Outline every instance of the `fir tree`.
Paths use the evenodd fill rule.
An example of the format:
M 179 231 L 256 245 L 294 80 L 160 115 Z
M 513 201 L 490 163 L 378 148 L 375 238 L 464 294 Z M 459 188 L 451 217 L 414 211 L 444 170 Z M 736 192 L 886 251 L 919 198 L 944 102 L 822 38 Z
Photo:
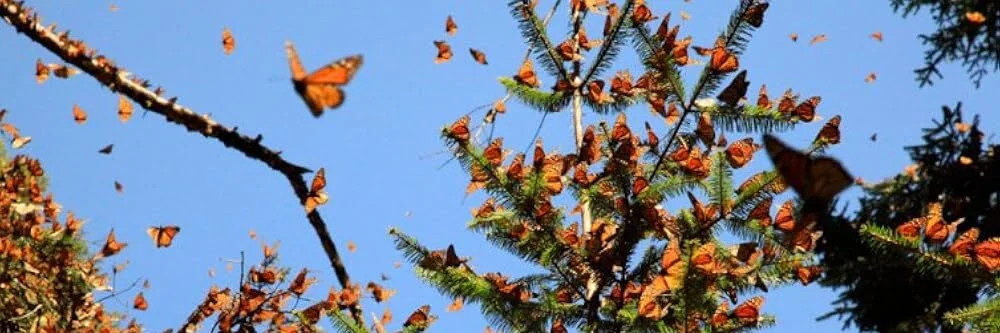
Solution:
M 560 112 L 568 108 L 573 112 L 575 153 L 561 156 L 537 141 L 532 155 L 510 154 L 499 137 L 481 146 L 469 129 L 469 115 L 442 129 L 442 136 L 472 180 L 466 191 L 486 190 L 488 198 L 474 213 L 468 226 L 500 248 L 545 271 L 539 274 L 511 278 L 501 272 L 477 272 L 454 246 L 432 251 L 398 229 L 390 230 L 401 252 L 415 265 L 417 274 L 444 294 L 479 304 L 485 316 L 500 330 L 522 332 L 565 332 L 568 326 L 589 332 L 620 331 L 640 332 L 747 331 L 772 325 L 776 319 L 762 312 L 763 297 L 757 292 L 799 280 L 806 285 L 819 275 L 812 252 L 818 234 L 796 222 L 797 202 L 787 201 L 772 220 L 771 203 L 786 187 L 775 171 L 763 171 L 736 185 L 732 170 L 743 167 L 760 148 L 749 138 L 728 143 L 724 134 L 784 131 L 814 119 L 818 96 L 799 104 L 790 91 L 774 103 L 763 93 L 754 104 L 745 100 L 747 71 L 741 72 L 721 91 L 726 78 L 739 69 L 738 59 L 747 47 L 753 31 L 762 24 L 767 3 L 741 0 L 712 48 L 694 48 L 710 59 L 689 91 L 680 76 L 680 67 L 692 64 L 688 52 L 692 39 L 678 39 L 679 26 L 670 27 L 668 14 L 654 33 L 645 24 L 656 19 L 643 0 L 604 5 L 582 0 L 570 1 L 570 32 L 563 41 L 553 41 L 528 1 L 514 0 L 508 4 L 535 59 L 524 64 L 513 78 L 499 79 L 515 99 L 540 112 Z M 628 71 L 616 72 L 607 91 L 603 77 L 629 39 L 643 61 L 645 72 L 634 83 Z M 644 102 L 671 126 L 662 138 L 647 121 L 645 133 L 631 130 L 626 114 L 630 106 Z M 589 63 L 581 56 L 593 45 L 582 28 L 587 16 L 607 11 L 603 43 L 589 54 Z M 839 141 L 839 117 L 834 117 L 811 146 L 811 154 Z M 615 123 L 581 124 L 584 106 L 598 114 L 617 113 Z M 551 90 L 541 89 L 534 63 L 557 83 Z M 674 199 L 690 203 L 690 207 L 671 214 L 661 205 Z M 718 239 L 727 230 L 743 241 L 729 246 Z M 569 198 L 576 207 L 560 207 Z
M 846 316 L 845 326 L 853 324 L 863 331 L 898 332 L 930 331 L 961 332 L 967 323 L 983 331 L 996 331 L 998 318 L 995 289 L 996 277 L 989 266 L 996 254 L 991 252 L 992 240 L 1000 235 L 1000 186 L 1000 161 L 997 157 L 997 145 L 986 146 L 977 116 L 971 123 L 963 122 L 960 104 L 953 109 L 944 106 L 942 119 L 924 131 L 924 144 L 907 148 L 914 163 L 898 176 L 866 186 L 860 209 L 855 216 L 841 216 L 825 230 L 824 241 L 819 247 L 827 273 L 820 284 L 844 289 L 838 300 L 839 307 L 826 316 Z
M 933 76 L 942 77 L 938 67 L 942 63 L 959 61 L 966 70 L 971 80 L 978 87 L 983 77 L 989 73 L 1000 69 L 1000 11 L 1000 3 L 988 0 L 960 1 L 940 0 L 891 0 L 891 5 L 896 12 L 901 12 L 904 17 L 917 12 L 921 9 L 927 7 L 937 25 L 936 30 L 928 34 L 918 35 L 923 43 L 930 46 L 925 53 L 924 67 L 914 70 L 921 86 L 933 83 Z

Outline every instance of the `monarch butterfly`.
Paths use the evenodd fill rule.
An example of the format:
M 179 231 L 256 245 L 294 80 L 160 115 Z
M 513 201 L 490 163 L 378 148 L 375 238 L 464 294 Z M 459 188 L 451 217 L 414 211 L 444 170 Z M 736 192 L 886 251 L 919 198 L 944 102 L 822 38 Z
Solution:
M 731 106 L 734 106 L 745 96 L 750 82 L 746 80 L 747 71 L 743 70 L 737 74 L 737 75 L 729 85 L 717 96 L 719 100 Z
M 77 124 L 81 124 L 81 125 L 85 123 L 87 119 L 87 113 L 81 108 L 76 104 L 74 104 L 73 107 L 72 111 L 74 119 L 74 120 Z
M 144 311 L 148 309 L 148 304 L 143 295 L 140 291 L 135 297 L 133 303 L 133 308 L 138 309 L 136 310 Z
M 369 282 L 367 285 L 367 289 L 372 295 L 376 302 L 380 303 L 387 301 L 391 297 L 396 294 L 396 290 L 386 288 L 374 282 Z
M 613 94 L 617 95 L 632 96 L 633 92 L 632 75 L 627 71 L 618 71 L 615 75 L 611 81 L 611 85 L 610 90 Z
M 446 20 L 445 25 L 446 30 L 445 28 L 446 33 L 450 36 L 455 36 L 458 30 L 458 26 L 457 25 L 454 21 L 451 15 L 449 15 Z
M 338 107 L 344 102 L 345 94 L 340 88 L 350 82 L 357 71 L 363 63 L 363 59 L 360 54 L 349 56 L 331 63 L 311 73 L 307 74 L 292 43 L 288 41 L 285 45 L 294 87 L 296 91 L 307 105 L 314 117 L 320 117 L 326 108 L 334 109 Z
M 763 16 L 765 12 L 769 7 L 769 3 L 765 2 L 766 3 L 758 3 L 747 9 L 742 18 L 749 24 L 756 28 L 760 28 L 763 22 Z
M 114 255 L 118 253 L 127 246 L 127 243 L 121 242 L 117 242 L 116 238 L 114 234 L 114 230 L 112 229 L 107 236 L 106 241 L 101 251 L 97 256 L 99 258 L 104 257 L 108 257 Z
M 814 281 L 819 277 L 822 272 L 822 267 L 818 266 L 801 266 L 796 269 L 796 275 L 800 282 L 804 286 L 809 284 Z
M 540 86 L 540 82 L 538 78 L 533 70 L 533 65 L 530 59 L 523 62 L 517 73 L 514 77 L 515 80 L 520 83 L 526 85 L 530 87 L 536 88 Z
M 315 278 L 307 278 L 308 270 L 303 268 L 296 276 L 291 284 L 289 285 L 288 290 L 297 295 L 300 296 L 305 293 L 308 288 L 318 280 Z
M 133 107 L 131 103 L 125 96 L 119 94 L 118 112 L 119 120 L 124 124 L 129 120 L 133 113 Z
M 966 231 L 953 241 L 948 250 L 951 254 L 969 259 L 976 244 L 975 244 L 979 236 L 979 229 L 974 227 Z
M 328 201 L 328 196 L 324 190 L 326 185 L 325 172 L 325 168 L 320 168 L 315 174 L 310 187 L 310 190 L 306 198 L 304 205 L 307 213 L 311 213 L 317 207 L 324 204 Z
M 836 144 L 840 142 L 841 134 L 839 128 L 841 121 L 841 115 L 836 115 L 829 120 L 818 133 L 813 142 L 819 142 L 827 144 Z
M 732 168 L 740 168 L 749 163 L 752 158 L 754 153 L 760 149 L 759 145 L 754 143 L 752 138 L 746 138 L 733 142 L 726 150 L 726 158 Z
M 446 311 L 451 312 L 456 312 L 460 310 L 464 307 L 464 299 L 460 296 L 455 298 L 454 299 L 450 305 L 448 306 Z
M 235 47 L 236 42 L 234 37 L 228 27 L 225 27 L 222 33 L 222 42 L 224 53 L 227 55 L 231 54 Z
M 715 47 L 712 50 L 710 61 L 710 69 L 719 73 L 727 73 L 732 72 L 739 68 L 739 62 L 736 55 L 728 51 L 723 40 L 720 39 L 716 41 Z
M 764 140 L 766 149 L 777 170 L 787 184 L 793 188 L 799 196 L 805 199 L 806 203 L 815 202 L 829 202 L 835 196 L 853 183 L 852 178 L 838 161 L 828 157 L 819 157 L 815 158 L 793 149 L 771 135 L 765 135 Z
M 50 71 L 49 67 L 38 58 L 36 61 L 35 71 L 36 79 L 36 83 L 40 84 L 44 83 L 49 77 Z
M 147 228 L 146 232 L 153 240 L 157 248 L 162 247 L 168 247 L 171 245 L 174 238 L 180 230 L 179 226 L 170 225 L 166 226 L 152 227 Z
M 413 312 L 406 320 L 403 325 L 404 329 L 410 327 L 414 327 L 417 331 L 421 331 L 427 328 L 436 318 L 430 315 L 430 305 L 423 305 Z
M 767 92 L 766 85 L 762 85 L 759 91 L 757 102 L 757 106 L 764 109 L 769 109 L 773 106 L 768 96 Z
M 435 64 L 440 64 L 449 61 L 453 57 L 453 53 L 449 44 L 443 40 L 441 41 L 435 41 L 433 42 L 438 51 L 434 61 Z
M 879 42 L 882 42 L 883 40 L 883 36 L 882 32 L 878 31 L 877 31 L 873 33 L 869 36 Z
M 976 260 L 991 272 L 993 272 L 1000 269 L 1000 238 L 992 238 L 976 245 L 973 250 Z
M 828 37 L 824 34 L 820 34 L 815 36 L 810 40 L 810 45 L 815 45 L 815 44 L 824 42 L 828 40 Z
M 761 296 L 756 296 L 737 306 L 733 311 L 732 316 L 743 324 L 754 324 L 757 322 L 760 315 L 760 309 L 764 302 L 764 298 Z
M 635 9 L 632 14 L 632 19 L 635 23 L 639 24 L 643 24 L 654 20 L 658 18 L 652 14 L 652 12 L 644 3 L 644 1 L 638 1 Z
M 479 50 L 472 48 L 469 49 L 471 55 L 476 62 L 483 65 L 488 65 L 488 64 L 485 53 Z

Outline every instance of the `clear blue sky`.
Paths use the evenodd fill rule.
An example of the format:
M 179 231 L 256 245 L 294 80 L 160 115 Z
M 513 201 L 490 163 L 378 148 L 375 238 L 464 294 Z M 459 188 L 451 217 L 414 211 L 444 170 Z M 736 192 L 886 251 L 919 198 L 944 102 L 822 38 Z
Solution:
M 264 134 L 264 142 L 291 160 L 313 168 L 326 167 L 330 203 L 320 208 L 355 280 L 364 283 L 384 272 L 392 278 L 387 285 L 401 291 L 389 303 L 399 322 L 416 307 L 427 302 L 440 317 L 433 330 L 439 332 L 479 331 L 487 325 L 474 305 L 456 314 L 443 311 L 450 300 L 415 279 L 409 267 L 392 268 L 399 257 L 385 231 L 396 225 L 434 249 L 453 243 L 482 272 L 499 270 L 516 275 L 532 270 L 464 228 L 482 193 L 463 199 L 468 177 L 455 162 L 438 169 L 447 157 L 442 151 L 438 130 L 475 106 L 491 102 L 505 94 L 495 78 L 514 74 L 525 47 L 503 1 L 431 1 L 419 2 L 381 1 L 303 1 L 292 4 L 258 1 L 118 1 L 119 12 L 108 11 L 109 2 L 77 1 L 30 1 L 48 22 L 54 21 L 127 68 L 180 97 L 179 102 L 243 132 Z M 116 118 L 117 97 L 85 75 L 36 85 L 33 74 L 35 58 L 54 63 L 57 58 L 4 24 L 0 31 L 0 87 L 4 92 L 0 107 L 10 110 L 6 118 L 35 140 L 20 151 L 40 158 L 49 175 L 50 189 L 64 206 L 87 220 L 86 236 L 97 248 L 110 228 L 131 245 L 109 262 L 131 261 L 118 286 L 139 277 L 151 279 L 152 289 L 145 291 L 150 310 L 140 313 L 108 302 L 109 306 L 138 317 L 151 332 L 178 326 L 213 284 L 236 286 L 238 272 L 226 272 L 220 258 L 237 258 L 244 249 L 251 263 L 261 257 L 259 242 L 247 238 L 251 228 L 265 241 L 280 240 L 283 264 L 317 270 L 320 282 L 313 292 L 318 295 L 337 282 L 285 179 L 241 154 L 140 111 L 124 126 Z M 904 20 L 892 13 L 887 0 L 774 1 L 741 64 L 748 69 L 752 95 L 765 82 L 774 97 L 790 86 L 805 96 L 822 95 L 821 116 L 843 115 L 843 144 L 831 150 L 857 176 L 876 180 L 899 172 L 909 161 L 900 147 L 918 142 L 921 128 L 939 115 L 941 105 L 964 101 L 967 114 L 984 113 L 985 130 L 1000 129 L 1000 119 L 989 111 L 989 92 L 1000 91 L 1000 81 L 994 74 L 976 91 L 960 67 L 946 66 L 945 80 L 932 87 L 918 88 L 911 70 L 921 65 L 923 48 L 916 36 L 933 26 L 926 14 Z M 366 62 L 347 90 L 347 102 L 339 109 L 314 120 L 291 87 L 282 43 L 293 40 L 307 68 L 313 69 L 342 56 L 363 52 Z M 777 331 L 839 331 L 838 321 L 814 322 L 814 318 L 828 310 L 835 293 L 815 287 L 772 290 L 763 309 L 778 316 Z M 682 28 L 681 36 L 694 35 L 696 45 L 710 46 L 737 1 L 648 1 L 656 13 L 685 10 L 693 16 Z M 510 147 L 521 150 L 527 143 L 541 115 L 512 102 L 496 129 Z M 547 146 L 572 151 L 569 115 L 550 115 L 542 133 Z M 435 66 L 433 40 L 445 39 L 444 18 L 454 14 L 460 33 L 449 40 L 456 54 L 452 62 Z M 173 247 L 156 250 L 144 232 L 147 225 L 176 224 L 183 228 Z M 801 148 L 822 124 L 815 122 L 783 136 Z M 238 41 L 235 53 L 226 57 L 221 50 L 220 33 L 228 25 Z M 83 127 L 72 122 L 71 107 L 76 102 L 91 115 Z M 489 66 L 476 65 L 466 53 L 470 46 L 487 52 Z M 641 72 L 635 57 L 628 50 L 617 67 Z M 630 112 L 634 127 L 650 116 L 643 106 Z M 565 9 L 551 25 L 560 36 L 565 26 Z M 807 40 L 822 32 L 830 41 L 810 47 Z M 593 18 L 589 32 L 596 39 L 604 19 Z M 112 156 L 99 155 L 96 151 L 110 142 L 116 144 Z M 367 302 L 365 310 L 380 314 L 385 306 Z M 867 36 L 879 29 L 886 39 L 880 44 Z M 758 157 L 751 170 L 769 167 L 766 158 Z M 879 75 L 874 85 L 862 81 L 871 70 Z M 345 252 L 348 240 L 358 244 L 357 253 Z M 125 194 L 115 193 L 112 183 L 121 180 Z M 799 33 L 799 43 L 788 40 L 791 32 Z M 700 68 L 686 71 L 689 83 Z M 218 274 L 213 280 L 206 273 L 213 266 Z M 585 121 L 597 122 L 601 116 L 587 115 Z M 876 144 L 867 138 L 878 131 Z

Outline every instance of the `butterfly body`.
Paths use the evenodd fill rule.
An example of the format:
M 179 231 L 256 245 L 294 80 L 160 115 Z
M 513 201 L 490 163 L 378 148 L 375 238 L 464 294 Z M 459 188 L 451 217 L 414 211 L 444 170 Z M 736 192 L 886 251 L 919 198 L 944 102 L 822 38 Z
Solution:
M 296 91 L 304 101 L 309 108 L 314 117 L 320 117 L 326 108 L 335 109 L 344 102 L 345 94 L 340 87 L 349 83 L 363 63 L 363 57 L 359 54 L 346 57 L 331 63 L 311 73 L 306 73 L 291 42 L 286 42 L 286 51 L 292 75 L 292 81 Z

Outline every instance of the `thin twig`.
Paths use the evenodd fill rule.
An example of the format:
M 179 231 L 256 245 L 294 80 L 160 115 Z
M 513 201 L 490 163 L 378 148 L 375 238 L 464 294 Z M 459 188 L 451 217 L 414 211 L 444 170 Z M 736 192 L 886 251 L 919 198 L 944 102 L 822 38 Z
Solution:
M 237 133 L 236 128 L 229 128 L 218 123 L 206 115 L 197 114 L 191 109 L 176 103 L 176 99 L 167 99 L 150 90 L 148 83 L 133 75 L 131 76 L 107 57 L 86 46 L 83 41 L 69 38 L 68 32 L 58 33 L 43 26 L 37 14 L 19 2 L 8 0 L 0 0 L 0 16 L 18 31 L 50 51 L 68 63 L 73 64 L 108 88 L 129 98 L 145 109 L 164 116 L 167 121 L 184 126 L 188 130 L 215 139 L 227 147 L 241 152 L 248 157 L 266 164 L 269 168 L 282 174 L 289 182 L 300 201 L 303 205 L 310 191 L 302 174 L 311 170 L 283 159 L 278 152 L 261 144 L 262 136 L 258 135 L 254 138 Z M 316 209 L 306 215 L 317 236 L 335 272 L 339 282 L 345 288 L 350 285 L 350 278 L 325 223 Z M 363 315 L 359 306 L 351 309 L 352 314 L 356 320 L 363 321 Z

